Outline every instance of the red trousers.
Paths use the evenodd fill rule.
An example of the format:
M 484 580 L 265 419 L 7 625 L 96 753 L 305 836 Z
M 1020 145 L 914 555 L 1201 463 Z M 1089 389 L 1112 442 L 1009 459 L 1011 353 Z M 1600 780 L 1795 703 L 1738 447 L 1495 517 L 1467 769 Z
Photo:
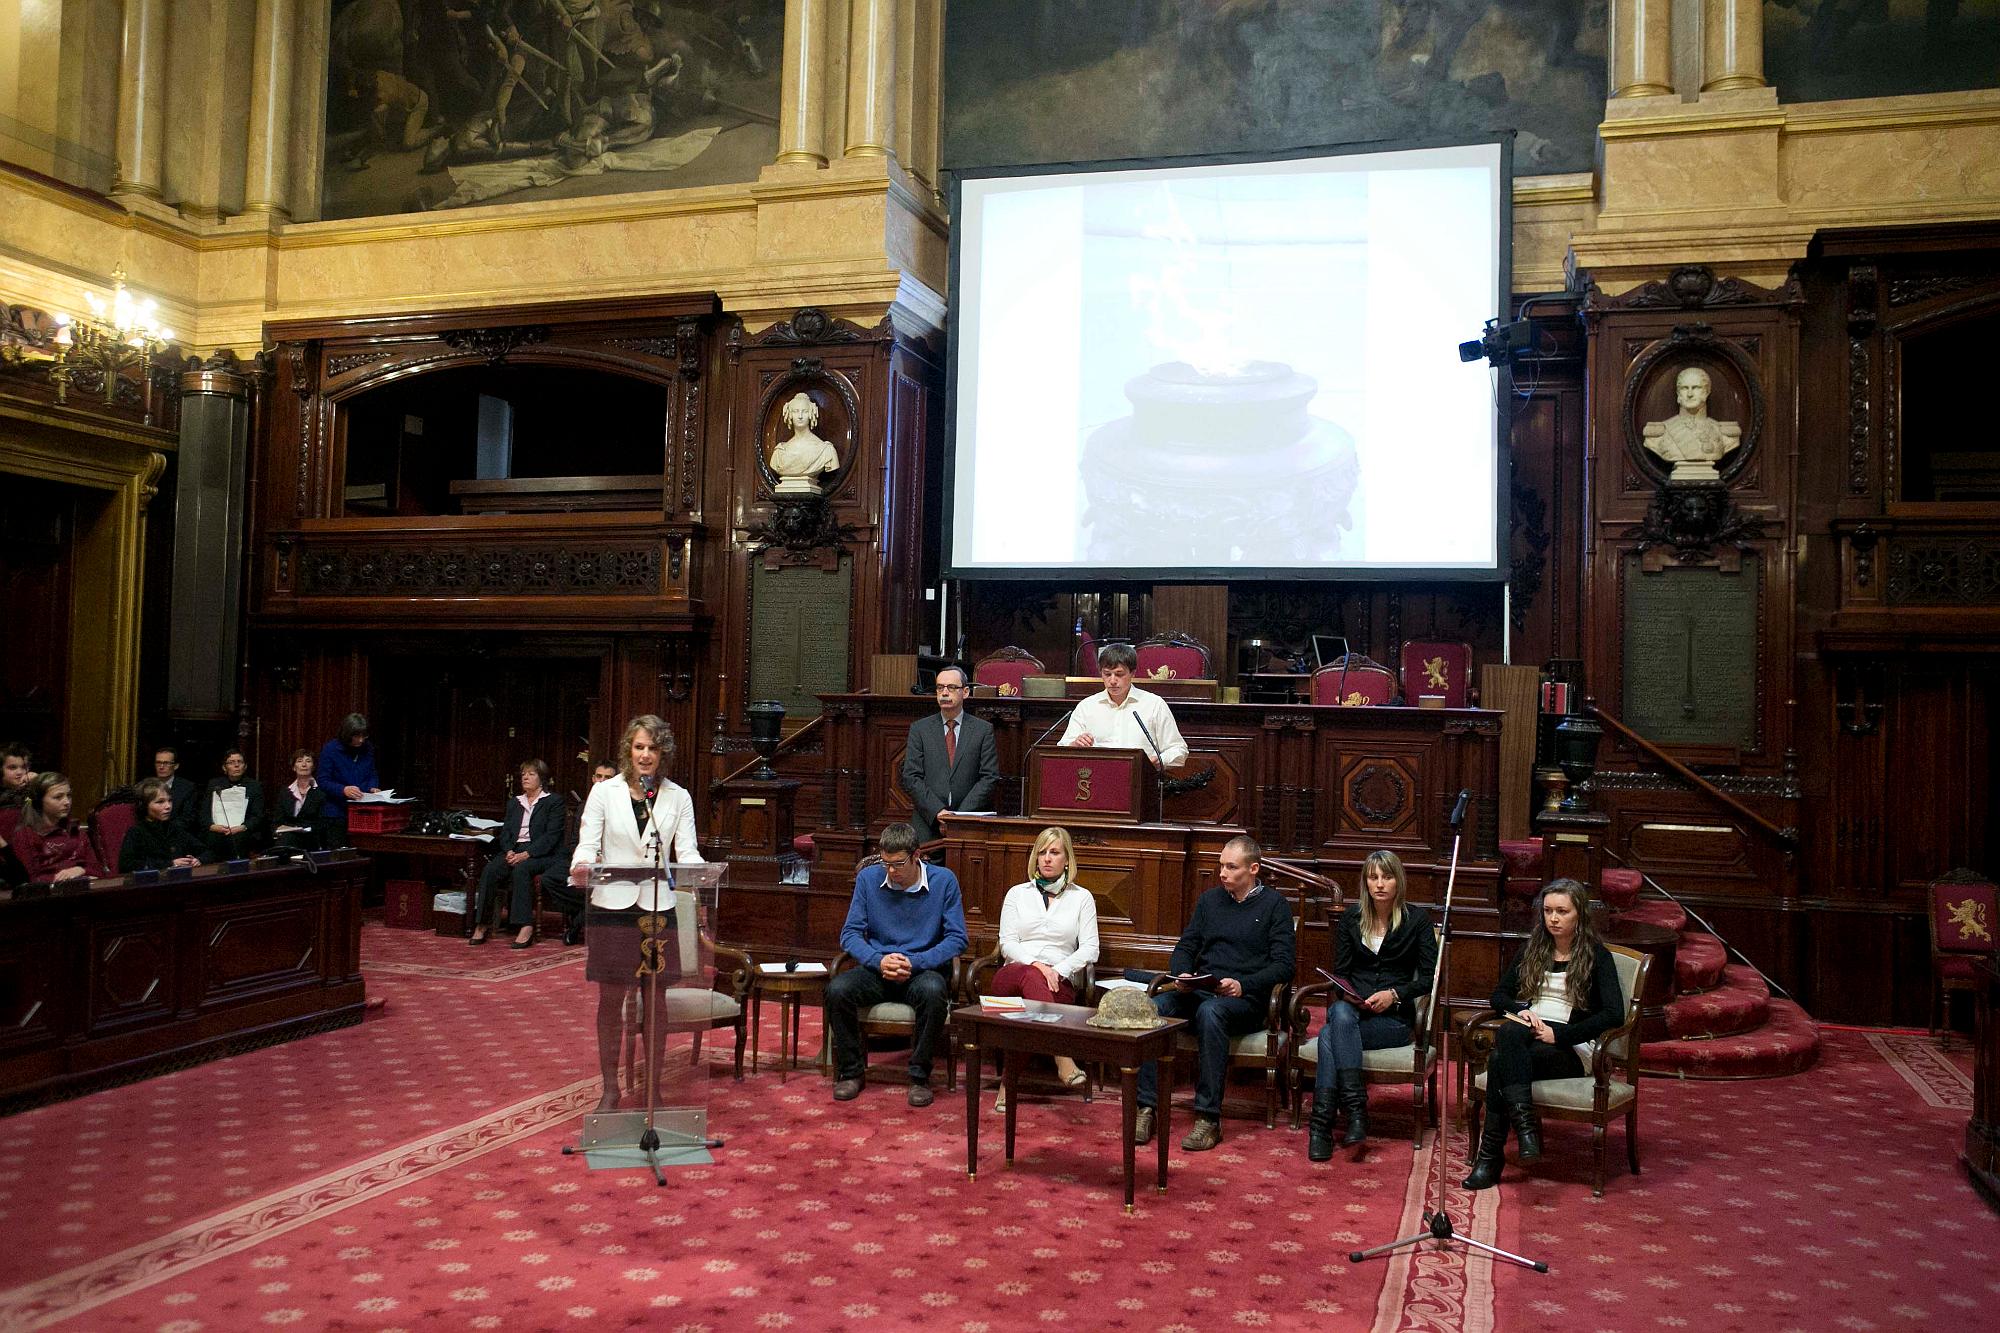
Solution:
M 1009 963 L 998 969 L 991 986 L 991 993 L 996 995 L 1019 996 L 1032 1000 L 1071 1004 L 1076 1002 L 1076 991 L 1069 981 L 1063 980 L 1052 990 L 1038 969 L 1031 964 Z

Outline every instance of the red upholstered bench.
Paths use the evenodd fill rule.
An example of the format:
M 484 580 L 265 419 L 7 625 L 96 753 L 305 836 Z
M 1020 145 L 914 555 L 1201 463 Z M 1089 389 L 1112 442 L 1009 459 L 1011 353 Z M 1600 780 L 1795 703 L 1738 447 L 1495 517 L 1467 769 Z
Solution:
M 1534 837 L 1529 839 L 1500 841 L 1499 848 L 1504 867 L 1503 890 L 1505 897 L 1525 902 L 1533 899 L 1543 884 L 1542 869 L 1546 846 L 1542 838 Z
M 1641 872 L 1628 869 L 1607 868 L 1601 871 L 1599 888 L 1601 900 L 1614 912 L 1622 912 L 1632 907 L 1638 900 L 1643 881 Z

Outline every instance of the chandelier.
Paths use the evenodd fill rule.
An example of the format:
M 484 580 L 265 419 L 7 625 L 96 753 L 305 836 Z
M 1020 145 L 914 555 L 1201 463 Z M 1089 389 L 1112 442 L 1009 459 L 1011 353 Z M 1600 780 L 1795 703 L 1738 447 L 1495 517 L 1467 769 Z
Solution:
M 108 304 L 94 292 L 84 293 L 91 314 L 78 319 L 61 312 L 54 316 L 57 327 L 54 339 L 54 362 L 50 370 L 58 403 L 65 403 L 72 384 L 83 392 L 101 391 L 105 405 L 115 405 L 123 372 L 136 366 L 144 400 L 150 402 L 149 381 L 151 360 L 173 339 L 172 331 L 155 323 L 155 301 L 135 298 L 126 290 L 123 266 L 113 272 L 114 290 Z

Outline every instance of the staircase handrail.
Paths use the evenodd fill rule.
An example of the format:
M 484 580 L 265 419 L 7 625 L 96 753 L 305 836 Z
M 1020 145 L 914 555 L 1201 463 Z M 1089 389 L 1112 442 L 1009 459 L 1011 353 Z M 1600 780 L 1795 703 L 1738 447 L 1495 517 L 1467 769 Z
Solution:
M 826 715 L 822 714 L 813 718 L 788 736 L 783 737 L 773 751 L 772 758 L 784 753 L 813 732 L 824 723 Z M 725 784 L 748 772 L 763 762 L 763 756 L 755 756 L 733 771 L 721 778 L 712 780 L 709 789 L 712 794 Z
M 1607 725 L 1653 760 L 1698 790 L 1757 828 L 1787 849 L 1796 850 L 1799 842 L 1795 834 L 1773 823 L 1672 756 L 1592 701 L 1586 705 L 1588 712 Z
M 1723 936 L 1698 912 L 1667 889 L 1643 869 L 1637 869 L 1643 883 L 1677 906 L 1705 932 L 1722 944 L 1727 953 L 1752 969 L 1766 985 L 1768 990 L 1775 991 L 1788 1000 L 1794 999 L 1791 993 L 1767 974 L 1739 948 Z M 1607 842 L 1602 847 L 1603 853 L 1626 869 L 1636 869 Z

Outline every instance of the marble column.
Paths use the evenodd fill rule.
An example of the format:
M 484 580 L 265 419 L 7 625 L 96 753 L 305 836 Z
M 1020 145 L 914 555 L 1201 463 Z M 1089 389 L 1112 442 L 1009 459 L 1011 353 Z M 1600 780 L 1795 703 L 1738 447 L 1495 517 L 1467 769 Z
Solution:
M 1766 87 L 1763 68 L 1763 16 L 1761 0 L 1702 0 L 1703 69 L 1702 92 Z
M 290 112 L 292 106 L 294 11 L 295 0 L 256 0 L 250 111 L 245 160 L 244 212 L 280 220 L 289 220 L 289 191 L 291 172 Z
M 118 98 L 117 147 L 118 168 L 113 194 L 157 200 L 162 196 L 166 103 L 167 0 L 126 0 Z
M 897 29 L 895 0 L 851 0 L 849 39 L 847 119 L 845 157 L 854 158 L 886 157 L 891 153 L 895 126 Z
M 780 142 L 776 162 L 826 166 L 827 159 L 825 127 L 826 69 L 830 0 L 787 0 L 781 93 Z
M 1671 0 L 1612 0 L 1612 61 L 1611 98 L 1628 98 L 1672 95 Z

